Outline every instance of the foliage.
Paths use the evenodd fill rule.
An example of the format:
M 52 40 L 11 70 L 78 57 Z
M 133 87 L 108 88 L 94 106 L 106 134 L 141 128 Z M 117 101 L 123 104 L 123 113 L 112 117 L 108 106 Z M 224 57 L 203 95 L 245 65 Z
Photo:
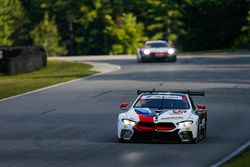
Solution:
M 241 47 L 245 48 L 244 47 L 249 49 L 250 51 L 250 0 L 248 0 L 248 15 L 246 16 L 246 20 L 245 24 L 241 27 L 242 34 L 237 40 L 236 38 L 235 45 L 237 47 Z
M 187 35 L 181 38 L 178 42 L 183 46 L 180 47 L 184 50 L 199 50 L 220 49 L 224 49 L 232 47 L 236 38 L 237 38 L 242 34 L 241 27 L 244 23 L 247 9 L 246 0 L 219 0 L 221 1 L 213 0 L 196 0 L 198 1 L 193 1 L 190 5 L 186 5 L 183 10 L 184 10 L 184 17 L 183 21 L 187 31 Z
M 57 27 L 54 20 L 49 20 L 48 12 L 45 12 L 44 16 L 44 20 L 37 25 L 31 32 L 31 35 L 33 39 L 35 45 L 42 45 L 45 49 L 47 53 L 47 55 L 51 56 L 55 56 L 59 55 L 66 54 L 66 50 L 62 47 L 60 46 L 59 45 L 60 38 L 58 32 Z
M 13 40 L 12 36 L 22 25 L 22 19 L 24 16 L 23 9 L 22 5 L 19 0 L 0 0 L 1 5 L 0 6 L 0 45 L 7 45 L 5 46 L 11 45 L 13 44 Z
M 130 53 L 135 52 L 134 48 L 140 45 L 137 41 L 148 39 L 159 39 L 166 40 L 180 50 L 201 50 L 235 48 L 243 47 L 246 48 L 249 43 L 249 13 L 248 15 L 250 0 L 151 0 L 56 0 L 0 0 L 1 4 L 0 9 L 0 44 L 9 45 L 14 44 L 29 45 L 33 44 L 29 34 L 37 25 L 41 25 L 41 20 L 44 20 L 44 14 L 47 10 L 50 15 L 49 23 L 57 27 L 57 45 L 62 44 L 68 50 L 70 55 L 89 54 Z M 125 16 L 132 21 L 131 23 L 123 19 Z M 18 5 L 9 5 L 9 3 L 15 3 Z M 131 28 L 127 25 L 133 26 L 133 33 Z M 117 31 L 123 32 L 117 35 Z M 132 46 L 128 46 L 130 41 Z M 25 17 L 22 16 L 25 12 Z
M 130 54 L 135 53 L 136 49 L 136 48 L 140 47 L 140 42 L 145 40 L 148 39 L 144 36 L 143 31 L 144 27 L 142 23 L 137 23 L 136 18 L 132 13 L 123 13 L 121 17 L 117 17 L 115 22 L 110 15 L 106 15 L 106 21 L 108 22 L 109 26 L 106 27 L 105 32 L 109 35 L 114 38 L 114 44 L 112 44 L 112 49 L 110 53 L 113 54 Z
M 185 33 L 185 28 L 184 30 L 182 19 L 183 15 L 181 10 L 182 6 L 183 3 L 178 3 L 178 1 L 171 1 L 151 0 L 146 0 L 145 2 L 143 1 L 138 2 L 137 6 L 143 6 L 139 8 L 139 12 L 141 16 L 140 21 L 144 22 L 145 24 L 146 30 L 146 34 L 148 34 L 150 39 L 161 39 L 166 40 L 171 44 L 169 45 L 174 45 L 180 35 L 184 35 Z

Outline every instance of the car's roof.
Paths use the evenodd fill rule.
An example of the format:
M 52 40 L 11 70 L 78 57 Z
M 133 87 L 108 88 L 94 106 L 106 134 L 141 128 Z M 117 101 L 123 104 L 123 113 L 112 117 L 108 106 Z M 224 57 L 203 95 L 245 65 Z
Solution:
M 162 40 L 150 40 L 152 41 L 147 41 L 146 44 L 155 43 L 168 43 L 166 41 Z

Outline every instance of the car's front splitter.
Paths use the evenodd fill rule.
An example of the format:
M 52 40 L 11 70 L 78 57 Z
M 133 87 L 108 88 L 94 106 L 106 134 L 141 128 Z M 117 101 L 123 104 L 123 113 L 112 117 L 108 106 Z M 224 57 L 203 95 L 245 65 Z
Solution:
M 193 140 L 193 136 L 191 131 L 182 131 L 181 133 L 179 129 L 177 129 L 175 130 L 170 132 L 162 131 L 146 131 L 144 132 L 135 130 L 134 132 L 133 130 L 133 134 L 131 137 L 130 141 L 148 141 L 165 142 L 178 142 L 176 143 L 183 142 L 192 142 Z
M 152 54 L 150 55 L 142 55 L 141 58 L 143 61 L 176 61 L 176 55 L 166 55 L 162 56 L 158 57 L 160 56 L 156 56 Z

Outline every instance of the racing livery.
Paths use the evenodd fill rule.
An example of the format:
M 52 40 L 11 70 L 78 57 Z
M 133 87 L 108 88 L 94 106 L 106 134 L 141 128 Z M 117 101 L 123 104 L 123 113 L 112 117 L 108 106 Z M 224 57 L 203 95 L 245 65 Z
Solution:
M 138 90 L 138 97 L 128 110 L 128 103 L 122 103 L 120 106 L 121 109 L 126 109 L 127 111 L 123 113 L 119 114 L 118 119 L 118 133 L 117 133 L 119 141 L 151 141 L 184 142 L 195 143 L 202 139 L 206 137 L 206 131 L 207 113 L 205 105 L 199 104 L 195 105 L 192 100 L 191 96 L 204 96 L 204 92 L 200 91 L 154 91 L 156 90 L 146 91 Z
M 143 48 L 138 48 L 137 51 L 137 61 L 140 62 L 152 60 L 172 61 L 176 61 L 176 50 L 173 48 L 169 47 L 168 43 L 165 41 L 160 40 L 156 40 L 154 41 L 147 41 L 144 46 Z

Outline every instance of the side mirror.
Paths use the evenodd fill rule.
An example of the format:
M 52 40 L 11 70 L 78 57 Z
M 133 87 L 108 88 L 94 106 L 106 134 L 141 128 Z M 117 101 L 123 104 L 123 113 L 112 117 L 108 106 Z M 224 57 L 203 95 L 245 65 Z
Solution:
M 120 109 L 123 110 L 127 110 L 128 108 L 128 103 L 121 103 L 120 105 Z
M 197 108 L 201 110 L 205 110 L 206 108 L 207 107 L 203 104 L 197 104 Z

